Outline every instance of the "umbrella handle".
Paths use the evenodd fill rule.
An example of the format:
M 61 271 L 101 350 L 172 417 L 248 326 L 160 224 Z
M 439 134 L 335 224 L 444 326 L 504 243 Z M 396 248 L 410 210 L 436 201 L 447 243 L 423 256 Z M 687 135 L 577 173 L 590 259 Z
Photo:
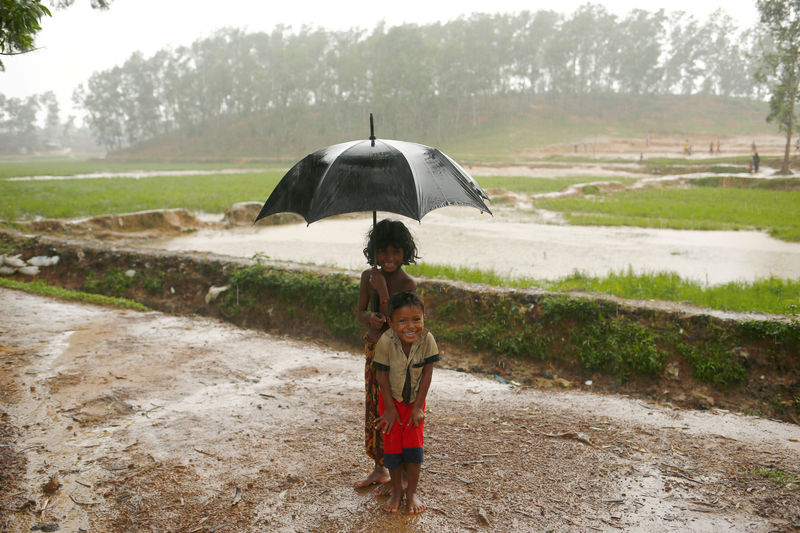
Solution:
M 371 142 L 371 146 L 373 147 L 375 146 L 375 142 L 376 136 L 375 138 L 374 131 L 373 115 L 374 114 L 370 113 L 370 136 L 369 138 Z

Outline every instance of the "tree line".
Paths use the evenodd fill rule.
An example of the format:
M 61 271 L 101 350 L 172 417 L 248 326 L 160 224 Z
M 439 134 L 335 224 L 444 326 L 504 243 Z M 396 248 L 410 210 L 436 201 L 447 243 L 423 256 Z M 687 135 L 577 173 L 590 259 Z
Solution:
M 388 26 L 380 23 L 371 30 L 332 31 L 305 26 L 296 31 L 279 25 L 270 32 L 248 33 L 238 29 L 224 29 L 189 46 L 161 50 L 148 58 L 136 52 L 120 66 L 96 73 L 74 94 L 74 101 L 86 111 L 86 122 L 96 139 L 111 151 L 169 134 L 200 136 L 209 128 L 240 126 L 246 135 L 261 138 L 276 151 L 306 148 L 302 139 L 310 127 L 318 137 L 334 131 L 340 136 L 364 137 L 363 115 L 370 110 L 382 116 L 378 136 L 428 139 L 437 142 L 476 123 L 483 114 L 497 112 L 498 98 L 609 93 L 638 95 L 661 94 L 698 94 L 762 98 L 768 93 L 762 79 L 757 78 L 758 64 L 770 42 L 755 28 L 739 30 L 728 15 L 718 10 L 704 22 L 684 13 L 635 9 L 620 18 L 599 5 L 586 4 L 568 15 L 546 10 L 513 14 L 472 14 L 441 24 Z M 310 125 L 306 117 L 325 117 Z

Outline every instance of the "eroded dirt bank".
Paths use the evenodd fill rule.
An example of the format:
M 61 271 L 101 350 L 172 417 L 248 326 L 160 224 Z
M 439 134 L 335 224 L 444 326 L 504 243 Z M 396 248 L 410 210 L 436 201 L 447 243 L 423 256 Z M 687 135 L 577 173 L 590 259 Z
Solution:
M 378 509 L 382 500 L 368 491 L 355 492 L 350 483 L 369 467 L 362 452 L 362 360 L 357 354 L 236 327 L 211 318 L 174 316 L 65 303 L 0 288 L 0 360 L 2 484 L 0 530 L 20 532 L 57 525 L 60 531 L 547 531 L 793 531 L 800 526 L 800 489 L 780 479 L 800 475 L 800 431 L 797 426 L 715 410 L 702 412 L 673 409 L 622 396 L 524 389 L 462 372 L 437 369 L 430 394 L 425 465 L 420 490 L 429 510 L 419 517 L 387 516 Z
M 450 282 L 419 279 L 433 329 L 452 366 L 539 388 L 572 388 L 626 393 L 683 407 L 718 407 L 797 422 L 800 405 L 800 370 L 798 324 L 787 317 L 713 311 L 675 303 L 624 300 L 587 294 L 563 295 L 535 290 L 507 290 Z M 57 265 L 41 268 L 36 277 L 67 288 L 131 298 L 154 309 L 179 314 L 195 314 L 223 318 L 238 325 L 332 342 L 344 349 L 358 351 L 361 332 L 352 316 L 357 295 L 357 273 L 278 262 L 256 263 L 252 260 L 201 253 L 171 253 L 144 248 L 130 248 L 102 242 L 69 240 L 47 236 L 30 236 L 7 230 L 0 233 L 4 246 L 22 252 L 22 256 L 59 256 Z M 17 272 L 16 278 L 31 279 Z

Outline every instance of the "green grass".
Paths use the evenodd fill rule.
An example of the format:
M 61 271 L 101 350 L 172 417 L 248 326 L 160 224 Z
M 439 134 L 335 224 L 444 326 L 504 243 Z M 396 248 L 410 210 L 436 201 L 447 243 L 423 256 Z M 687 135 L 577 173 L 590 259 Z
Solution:
M 195 175 L 136 179 L 124 178 L 106 178 L 42 181 L 16 181 L 0 180 L 0 219 L 13 220 L 33 219 L 38 216 L 48 218 L 66 218 L 131 212 L 153 209 L 185 208 L 190 210 L 214 213 L 220 213 L 234 203 L 244 201 L 264 201 L 283 175 L 283 171 L 273 170 L 243 174 Z
M 634 274 L 630 271 L 614 273 L 602 278 L 587 276 L 578 272 L 555 281 L 541 280 L 526 277 L 516 278 L 502 275 L 490 270 L 421 263 L 410 265 L 405 269 L 413 276 L 423 276 L 435 279 L 457 280 L 500 287 L 519 288 L 538 288 L 555 291 L 586 291 L 619 296 L 624 298 L 687 302 L 704 307 L 731 311 L 758 312 L 789 315 L 800 313 L 800 281 L 794 281 L 771 278 L 748 282 L 733 282 L 717 286 L 705 286 L 696 282 L 682 279 L 675 273 Z
M 764 230 L 774 237 L 789 241 L 800 241 L 800 191 L 778 191 L 759 189 L 693 187 L 688 189 L 658 189 L 630 190 L 619 193 L 589 197 L 541 199 L 534 201 L 535 208 L 561 212 L 569 223 L 581 225 L 633 226 L 656 228 L 709 230 Z
M 91 294 L 62 288 L 49 285 L 41 281 L 23 282 L 0 277 L 0 287 L 20 290 L 31 293 L 63 300 L 76 301 L 83 303 L 112 306 L 144 311 L 150 310 L 147 307 L 139 303 L 128 299 L 115 297 L 110 297 L 97 294 Z
M 751 472 L 751 474 L 758 475 L 766 478 L 775 483 L 785 485 L 796 482 L 798 478 L 794 475 L 781 470 L 772 469 L 766 467 L 760 466 Z

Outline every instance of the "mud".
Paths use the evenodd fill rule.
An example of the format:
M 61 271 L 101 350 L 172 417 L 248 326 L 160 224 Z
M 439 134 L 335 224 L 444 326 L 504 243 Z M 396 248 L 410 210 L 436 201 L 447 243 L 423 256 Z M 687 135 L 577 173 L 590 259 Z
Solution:
M 369 490 L 355 491 L 351 483 L 370 468 L 362 449 L 363 365 L 360 356 L 321 344 L 304 343 L 203 318 L 179 317 L 64 303 L 5 289 L 0 290 L 2 389 L 2 478 L 0 530 L 27 531 L 33 527 L 57 523 L 61 531 L 481 531 L 791 531 L 800 526 L 800 491 L 796 483 L 773 482 L 756 471 L 800 475 L 800 430 L 794 425 L 718 411 L 683 411 L 615 395 L 531 390 L 440 367 L 436 370 L 428 404 L 425 465 L 420 488 L 429 510 L 420 516 L 387 515 L 379 509 L 383 500 Z

